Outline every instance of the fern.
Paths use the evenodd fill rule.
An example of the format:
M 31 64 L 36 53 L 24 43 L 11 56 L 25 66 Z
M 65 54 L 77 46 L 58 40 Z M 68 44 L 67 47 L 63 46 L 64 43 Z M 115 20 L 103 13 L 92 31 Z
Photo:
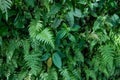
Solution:
M 46 71 L 46 73 L 42 71 L 39 78 L 41 79 L 39 80 L 48 80 L 48 73 Z
M 24 40 L 23 43 L 24 54 L 29 54 L 30 44 L 28 40 Z
M 48 80 L 58 80 L 58 75 L 56 70 L 54 69 L 50 69 L 48 72 Z
M 85 70 L 86 76 L 86 80 L 89 80 L 89 78 L 92 78 L 92 80 L 97 80 L 96 77 L 96 75 L 94 71 L 92 70 L 87 69 Z
M 7 13 L 7 9 L 10 9 L 10 7 L 12 3 L 12 1 L 10 0 L 0 0 L 0 8 L 4 14 L 6 11 Z
M 42 71 L 40 75 L 40 79 L 38 80 L 58 80 L 58 76 L 57 71 L 53 68 L 51 68 L 48 72 L 44 72 Z
M 120 55 L 116 55 L 118 56 L 115 58 L 116 67 L 119 67 L 120 69 Z
M 62 69 L 61 72 L 61 74 L 63 78 L 63 80 L 71 80 L 70 77 L 71 79 L 68 69 Z
M 45 28 L 42 32 L 41 30 L 41 34 L 40 32 L 36 37 L 36 39 L 40 41 L 45 43 L 46 44 L 50 44 L 54 49 L 53 38 L 52 40 L 53 36 L 48 28 Z
M 42 25 L 41 21 L 36 20 L 32 20 L 30 23 L 29 28 L 29 33 L 31 38 L 35 38 L 40 31 L 43 25 Z
M 101 57 L 101 66 L 102 68 L 100 69 L 107 68 L 109 74 L 111 74 L 111 73 L 113 69 L 113 67 L 114 63 L 113 65 L 114 59 L 114 52 L 113 48 L 109 45 L 104 45 L 106 46 L 102 46 L 100 47 Z
M 39 40 L 41 42 L 42 42 L 47 45 L 49 44 L 50 45 L 54 48 L 53 37 L 53 36 L 49 28 L 42 29 L 43 26 L 40 21 L 37 21 L 33 20 L 30 24 L 29 32 L 31 37 L 34 39 Z
M 36 75 L 40 68 L 39 63 L 40 60 L 39 57 L 40 54 L 35 54 L 34 51 L 31 55 L 29 50 L 30 48 L 30 44 L 28 40 L 24 40 L 23 42 L 24 56 L 24 60 L 26 61 L 26 65 L 28 68 L 29 70 L 30 68 L 30 73 L 28 74 L 32 75 L 30 74 Z
M 24 57 L 25 62 L 26 60 L 26 65 L 28 68 L 29 70 L 30 68 L 30 74 L 35 75 L 37 75 L 38 71 L 40 71 L 41 66 L 40 65 L 40 61 L 39 54 L 26 54 Z
M 8 20 L 8 13 L 7 9 L 11 9 L 10 8 L 12 4 L 12 1 L 10 0 L 0 0 L 0 8 L 2 12 L 2 13 L 6 13 L 6 20 Z

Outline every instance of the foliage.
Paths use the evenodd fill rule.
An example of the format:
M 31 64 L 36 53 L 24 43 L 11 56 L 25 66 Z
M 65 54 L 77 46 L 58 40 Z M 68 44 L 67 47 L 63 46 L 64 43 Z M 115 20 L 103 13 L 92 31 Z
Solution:
M 120 22 L 120 10 L 119 12 L 120 7 L 119 0 L 0 0 L 0 80 L 119 80 L 120 72 L 120 28 L 119 30 Z

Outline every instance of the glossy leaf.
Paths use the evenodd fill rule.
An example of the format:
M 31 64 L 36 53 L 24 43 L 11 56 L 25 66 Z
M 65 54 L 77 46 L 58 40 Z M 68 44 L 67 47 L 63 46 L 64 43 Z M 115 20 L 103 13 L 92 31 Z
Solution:
M 54 65 L 59 68 L 63 67 L 62 66 L 62 62 L 61 58 L 58 53 L 54 53 L 52 57 Z

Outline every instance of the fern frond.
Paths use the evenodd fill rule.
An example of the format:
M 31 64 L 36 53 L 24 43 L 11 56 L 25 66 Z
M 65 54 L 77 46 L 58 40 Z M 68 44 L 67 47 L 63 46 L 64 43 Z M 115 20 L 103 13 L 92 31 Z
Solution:
M 46 44 L 50 44 L 54 49 L 53 36 L 49 29 L 47 28 L 46 27 L 43 31 L 36 36 L 36 39 Z
M 10 0 L 0 0 L 0 8 L 3 13 L 7 12 L 7 9 L 10 9 L 10 7 L 12 3 L 12 1 Z
M 58 76 L 56 70 L 54 69 L 50 69 L 48 72 L 48 80 L 58 80 Z
M 92 78 L 92 80 L 96 80 L 96 75 L 94 71 L 92 70 L 87 69 L 85 70 L 86 76 L 86 80 L 89 80 L 89 78 Z
M 23 42 L 23 46 L 24 52 L 25 54 L 29 54 L 30 44 L 28 40 L 24 40 Z
M 101 57 L 101 67 L 106 68 L 109 74 L 112 74 L 114 66 L 113 67 L 114 57 L 114 52 L 113 48 L 109 45 L 104 45 L 106 46 L 102 46 L 100 47 Z
M 62 74 L 63 80 L 70 80 L 71 77 L 70 76 L 68 69 L 65 69 L 61 70 L 61 74 L 60 72 L 61 76 Z
M 42 71 L 40 75 L 40 80 L 48 80 L 48 73 L 46 71 L 46 73 Z
M 26 60 L 26 64 L 28 68 L 29 70 L 30 68 L 30 74 L 36 75 L 38 72 L 39 70 L 40 72 L 40 66 L 41 68 L 40 63 L 39 54 L 26 54 L 24 57 L 25 62 Z
M 17 42 L 16 44 L 15 40 L 10 40 L 10 42 L 6 53 L 7 59 L 7 61 L 11 60 L 14 54 L 14 52 L 16 48 Z
M 120 67 L 120 55 L 116 55 L 118 56 L 115 58 L 116 67 Z
M 40 75 L 40 79 L 38 80 L 58 80 L 58 76 L 57 71 L 53 68 L 51 68 L 48 72 L 44 72 L 42 71 Z
M 30 25 L 29 30 L 30 37 L 35 38 L 38 33 L 39 33 L 43 25 L 42 25 L 41 21 L 35 20 L 33 20 L 31 21 L 29 27 Z
M 29 29 L 29 33 L 31 37 L 32 38 L 40 41 L 41 42 L 42 42 L 47 45 L 49 44 L 50 45 L 54 48 L 53 37 L 52 33 L 51 33 L 50 29 L 46 28 L 42 30 L 41 27 L 42 29 L 42 25 L 40 21 L 33 20 L 32 22 L 31 20 L 31 22 L 29 26 L 30 26 Z

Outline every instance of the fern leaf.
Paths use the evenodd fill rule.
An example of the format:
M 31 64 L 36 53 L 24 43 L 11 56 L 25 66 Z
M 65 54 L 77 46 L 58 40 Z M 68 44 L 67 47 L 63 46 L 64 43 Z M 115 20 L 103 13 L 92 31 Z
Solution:
M 63 80 L 70 80 L 71 77 L 70 76 L 68 69 L 63 69 L 62 71 L 61 69 L 61 74 L 63 78 Z
M 40 64 L 39 66 L 40 63 L 39 54 L 26 54 L 24 57 L 25 62 L 26 60 L 26 64 L 28 68 L 29 70 L 30 68 L 30 73 L 34 75 L 38 74 L 37 73 L 40 69 Z
M 41 21 L 32 20 L 29 26 L 30 26 L 29 29 L 29 33 L 31 38 L 38 40 L 41 42 L 42 42 L 47 45 L 49 44 L 50 45 L 54 48 L 53 37 L 52 33 L 51 33 L 50 29 L 46 28 L 42 30 L 43 29 L 41 29 L 43 25 L 42 26 Z
M 120 67 L 120 55 L 116 55 L 118 56 L 115 58 L 116 67 Z
M 92 70 L 87 69 L 85 70 L 86 74 L 86 78 L 88 79 L 85 80 L 89 80 L 90 76 L 92 79 L 92 80 L 96 80 L 96 75 L 94 71 Z
M 38 34 L 42 27 L 42 25 L 41 21 L 36 20 L 32 20 L 29 26 L 30 26 L 29 29 L 29 33 L 31 38 L 35 38 L 37 34 Z
M 29 54 L 30 44 L 28 40 L 24 40 L 23 42 L 23 46 L 24 52 L 25 54 Z
M 113 73 L 113 67 L 114 69 L 113 64 L 114 60 L 114 56 L 113 52 L 114 54 L 113 48 L 109 45 L 104 45 L 106 46 L 102 46 L 100 47 L 101 57 L 102 55 L 101 62 L 101 66 L 107 68 L 107 69 L 109 73 L 110 75 L 112 71 Z
M 43 31 L 36 36 L 36 39 L 46 44 L 50 44 L 54 49 L 53 36 L 48 28 L 45 28 Z
M 12 1 L 10 0 L 0 0 L 0 8 L 3 13 L 7 12 L 7 9 L 10 9 L 10 7 L 12 3 Z

